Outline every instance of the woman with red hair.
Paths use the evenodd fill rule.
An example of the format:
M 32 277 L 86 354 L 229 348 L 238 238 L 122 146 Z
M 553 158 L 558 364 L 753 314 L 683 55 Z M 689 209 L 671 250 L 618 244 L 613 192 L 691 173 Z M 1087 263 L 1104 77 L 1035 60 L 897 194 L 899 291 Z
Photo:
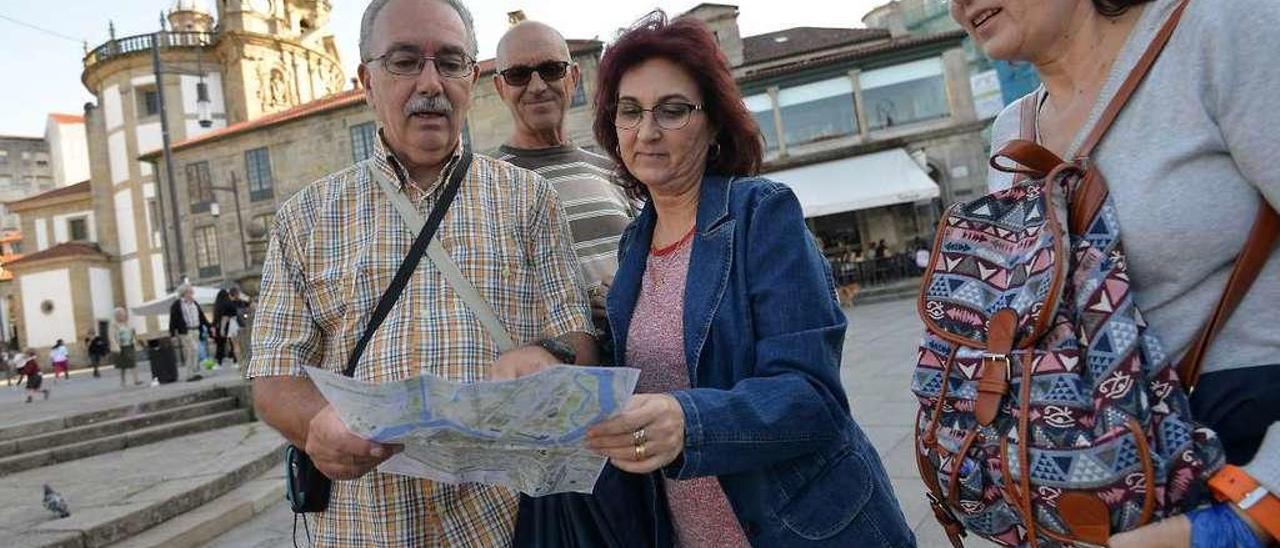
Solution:
M 614 338 L 616 363 L 641 369 L 637 395 L 619 415 L 589 431 L 588 444 L 625 472 L 649 474 L 657 521 L 670 517 L 677 546 L 914 546 L 913 535 L 904 520 L 879 457 L 852 417 L 839 374 L 846 322 L 836 300 L 829 267 L 807 231 L 798 201 L 788 187 L 757 176 L 762 162 L 762 141 L 714 37 L 699 21 L 683 18 L 670 22 L 659 11 L 625 33 L 606 51 L 600 67 L 594 128 L 596 138 L 617 163 L 628 192 L 646 202 L 643 212 L 621 237 L 619 266 L 608 299 L 608 316 Z

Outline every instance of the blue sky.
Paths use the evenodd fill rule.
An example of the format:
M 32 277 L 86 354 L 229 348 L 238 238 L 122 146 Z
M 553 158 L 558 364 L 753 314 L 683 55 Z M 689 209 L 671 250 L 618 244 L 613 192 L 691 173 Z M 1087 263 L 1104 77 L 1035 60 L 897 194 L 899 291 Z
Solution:
M 0 90 L 0 135 L 42 136 L 47 113 L 56 112 L 82 114 L 84 103 L 95 100 L 79 81 L 84 40 L 90 49 L 108 40 L 108 21 L 114 21 L 117 37 L 154 32 L 158 27 L 161 12 L 170 6 L 173 0 L 4 0 L 0 2 Z M 506 25 L 506 12 L 521 8 L 529 18 L 551 23 L 569 38 L 598 38 L 607 41 L 619 27 L 624 27 L 657 6 L 674 15 L 701 3 L 695 0 L 615 0 L 590 2 L 599 8 L 583 11 L 583 0 L 471 0 L 467 3 L 475 17 L 481 58 L 491 57 Z M 861 27 L 861 16 L 886 0 L 738 0 L 719 0 L 740 6 L 739 23 L 744 37 L 797 26 Z M 354 74 L 360 15 L 368 0 L 332 0 L 334 13 L 330 25 L 335 34 L 349 77 Z M 45 28 L 62 37 L 30 28 L 15 21 Z

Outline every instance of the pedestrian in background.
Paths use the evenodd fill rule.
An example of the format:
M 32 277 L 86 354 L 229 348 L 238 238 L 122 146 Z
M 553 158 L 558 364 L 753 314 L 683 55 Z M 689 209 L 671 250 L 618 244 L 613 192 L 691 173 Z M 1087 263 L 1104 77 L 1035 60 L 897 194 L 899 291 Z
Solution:
M 99 368 L 104 357 L 109 354 L 110 350 L 109 344 L 105 338 L 95 330 L 90 329 L 86 334 L 85 341 L 87 351 L 91 364 L 93 377 L 97 378 L 100 377 Z
M 202 378 L 199 367 L 200 359 L 199 348 L 201 344 L 200 338 L 201 330 L 211 326 L 201 307 L 195 300 L 193 287 L 189 285 L 183 285 L 178 288 L 179 298 L 171 305 L 169 315 L 169 335 L 176 340 L 182 352 L 185 367 L 188 372 L 187 381 L 196 381 Z
M 243 302 L 240 298 L 239 288 L 234 286 L 226 290 L 221 290 L 215 298 L 213 316 L 216 368 L 220 368 L 224 359 L 230 358 L 234 366 L 238 369 L 237 351 L 239 347 L 239 333 L 243 326 Z
M 130 372 L 134 386 L 144 384 L 138 379 L 137 372 L 136 352 L 137 338 L 136 331 L 130 324 L 128 320 L 128 311 L 124 308 L 116 308 L 109 330 L 110 338 L 110 350 L 116 354 L 115 366 L 120 375 L 120 387 L 126 387 L 126 372 Z
M 20 354 L 6 349 L 0 353 L 0 373 L 4 373 L 6 386 L 13 386 L 15 383 L 20 384 L 22 380 L 22 376 L 18 371 L 19 365 L 16 360 Z
M 63 339 L 58 339 L 50 351 L 50 359 L 54 373 L 55 381 L 57 380 L 60 372 L 64 379 L 69 380 L 69 349 L 65 344 Z
M 32 403 L 35 393 L 41 393 L 44 399 L 48 399 L 50 395 L 49 389 L 43 387 L 43 380 L 38 361 L 38 357 L 34 349 L 28 347 L 19 359 L 20 366 L 19 371 L 26 379 L 26 390 L 27 394 L 26 403 Z

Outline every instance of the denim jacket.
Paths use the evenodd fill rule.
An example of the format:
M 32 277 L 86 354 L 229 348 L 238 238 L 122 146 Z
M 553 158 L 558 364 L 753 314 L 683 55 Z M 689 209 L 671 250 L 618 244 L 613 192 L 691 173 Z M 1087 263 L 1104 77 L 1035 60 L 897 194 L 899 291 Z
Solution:
M 662 471 L 675 480 L 716 475 L 749 539 L 754 546 L 900 547 L 916 545 L 877 453 L 851 416 L 839 374 L 846 321 L 836 299 L 829 266 L 808 233 L 798 201 L 787 186 L 760 178 L 737 179 L 708 174 L 702 183 L 684 300 L 684 351 L 692 388 L 671 393 L 681 405 L 685 418 L 685 443 L 682 455 Z M 626 365 L 627 336 L 650 249 L 656 214 L 651 203 L 621 236 L 619 265 L 607 302 L 617 364 Z M 660 485 L 653 485 L 651 496 L 662 497 Z M 657 500 L 655 512 L 666 506 Z

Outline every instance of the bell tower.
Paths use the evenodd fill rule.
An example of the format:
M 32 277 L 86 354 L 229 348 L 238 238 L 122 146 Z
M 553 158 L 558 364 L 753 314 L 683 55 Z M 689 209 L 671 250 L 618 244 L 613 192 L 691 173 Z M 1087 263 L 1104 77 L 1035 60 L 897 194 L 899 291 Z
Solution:
M 177 32 L 211 32 L 213 28 L 213 18 L 203 4 L 203 0 L 175 0 L 168 13 L 169 30 Z
M 229 123 L 237 123 L 287 109 L 341 91 L 346 80 L 331 30 L 327 28 L 332 8 L 330 0 L 218 0 L 219 18 L 222 36 L 218 46 L 226 77 Z

